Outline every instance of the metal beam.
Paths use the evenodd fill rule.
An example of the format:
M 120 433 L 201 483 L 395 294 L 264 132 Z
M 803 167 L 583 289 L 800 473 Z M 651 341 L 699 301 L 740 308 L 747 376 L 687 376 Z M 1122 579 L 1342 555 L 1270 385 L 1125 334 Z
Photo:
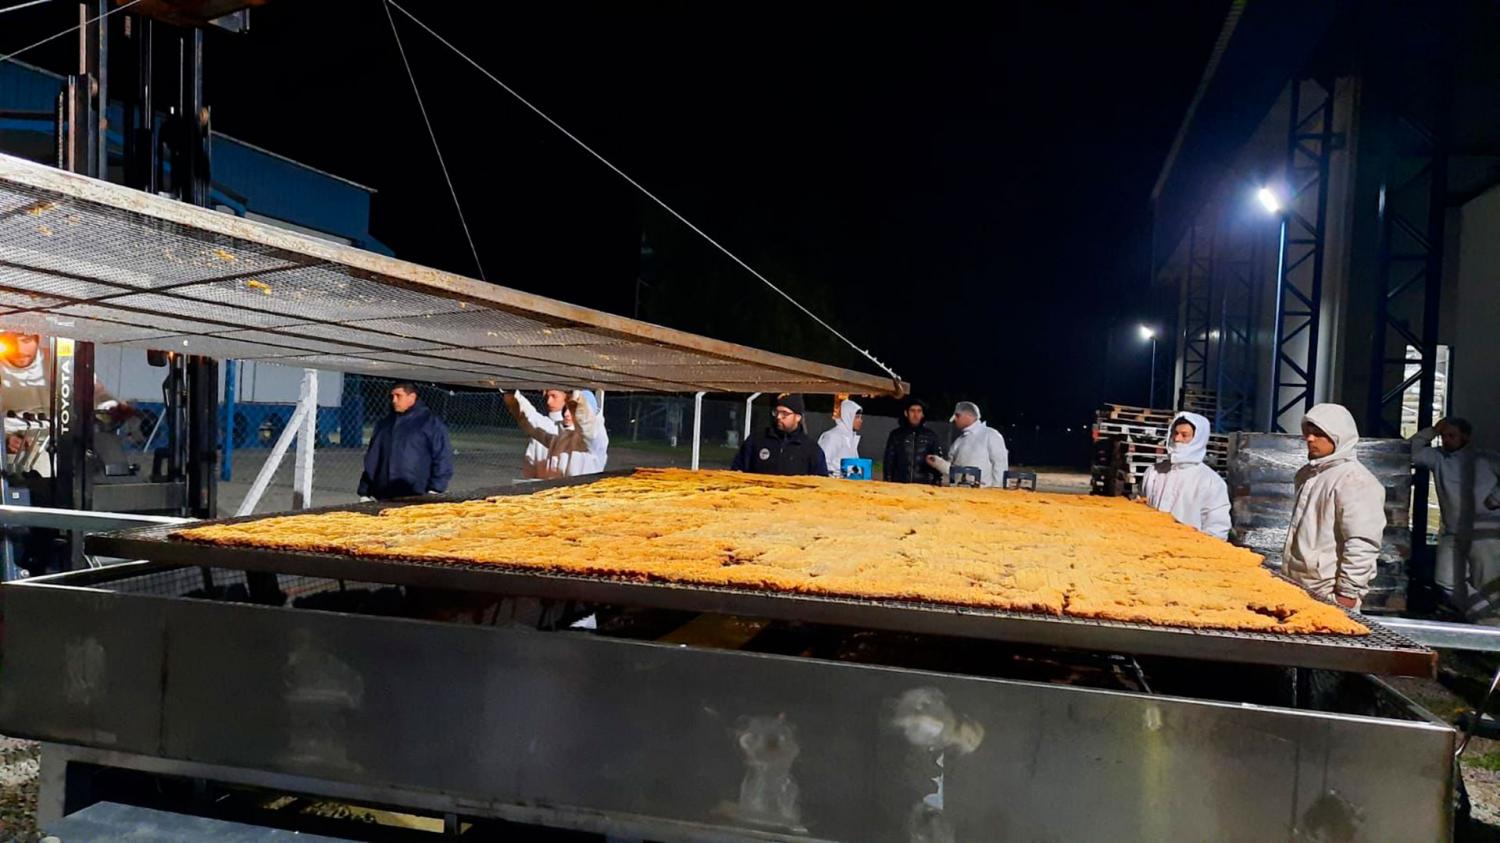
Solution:
M 1210 365 L 1211 333 L 1213 328 L 1212 307 L 1214 292 L 1215 258 L 1215 222 L 1211 211 L 1205 210 L 1189 231 L 1188 258 L 1183 284 L 1183 362 L 1182 383 L 1183 389 L 1207 390 L 1210 383 Z
M 1405 421 L 1426 428 L 1433 420 L 1447 184 L 1447 147 L 1451 68 L 1447 67 L 1443 14 L 1433 11 L 1404 17 L 1386 35 L 1395 57 L 1370 68 L 1369 73 L 1385 107 L 1378 117 L 1386 143 L 1379 194 L 1380 245 L 1379 250 L 1377 312 L 1371 360 L 1370 396 L 1365 425 L 1371 436 L 1399 436 Z M 1409 387 L 1418 387 L 1416 411 L 1403 407 Z M 1419 510 L 1425 523 L 1426 480 L 1418 484 Z
M 1322 294 L 1330 162 L 1333 150 L 1343 139 L 1334 132 L 1334 82 L 1331 74 L 1293 80 L 1290 89 L 1290 116 L 1287 141 L 1285 202 L 1287 206 L 1281 226 L 1271 384 L 1269 393 L 1267 427 L 1271 432 L 1286 432 L 1289 424 L 1314 404 Z
M 1214 431 L 1221 432 L 1253 429 L 1255 425 L 1256 366 L 1255 355 L 1258 292 L 1255 276 L 1258 239 L 1245 223 L 1231 223 L 1224 229 L 1222 255 L 1217 265 L 1220 271 L 1218 286 L 1220 293 L 1217 317 L 1217 351 L 1214 365 L 1216 405 Z
M 1380 175 L 1378 198 L 1379 239 L 1373 341 L 1371 349 L 1369 392 L 1364 429 L 1369 436 L 1395 436 L 1431 425 L 1434 420 L 1439 318 L 1443 275 L 1444 224 L 1447 209 L 1449 114 L 1453 76 L 1450 55 L 1452 15 L 1445 3 L 1401 8 L 1386 17 L 1378 37 L 1379 57 L 1366 68 L 1373 104 L 1368 121 L 1378 134 Z M 1429 488 L 1428 471 L 1419 468 L 1414 476 L 1412 510 L 1413 558 L 1425 572 L 1430 554 L 1426 541 Z M 1413 385 L 1417 391 L 1415 406 L 1408 406 L 1407 395 Z

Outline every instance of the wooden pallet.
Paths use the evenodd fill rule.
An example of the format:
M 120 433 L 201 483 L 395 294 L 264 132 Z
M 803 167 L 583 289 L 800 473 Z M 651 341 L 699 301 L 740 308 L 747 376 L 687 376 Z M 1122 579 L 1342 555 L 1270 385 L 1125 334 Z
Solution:
M 1168 437 L 1168 429 L 1164 426 L 1157 426 L 1113 420 L 1100 420 L 1092 427 L 1097 439 L 1109 436 L 1122 438 L 1128 441 L 1146 444 L 1163 444 Z M 1210 452 L 1228 453 L 1228 434 L 1216 434 L 1210 434 L 1208 446 Z
M 1200 414 L 1212 419 L 1216 416 L 1219 402 L 1216 391 L 1189 387 L 1185 387 L 1180 395 L 1179 412 L 1191 412 Z
M 1149 408 L 1144 408 L 1110 404 L 1096 414 L 1099 420 L 1117 420 L 1134 423 L 1153 424 L 1164 426 L 1170 425 L 1177 415 L 1173 411 Z

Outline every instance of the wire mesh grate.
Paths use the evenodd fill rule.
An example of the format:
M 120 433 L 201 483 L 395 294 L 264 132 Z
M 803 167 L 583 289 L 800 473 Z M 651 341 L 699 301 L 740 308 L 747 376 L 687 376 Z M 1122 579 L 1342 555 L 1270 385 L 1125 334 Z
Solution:
M 283 359 L 302 365 L 464 385 L 519 387 L 558 384 L 622 391 L 799 391 L 819 393 L 894 394 L 906 389 L 884 377 L 840 369 L 686 334 L 467 279 L 0 155 L 0 328 L 226 358 Z M 404 351 L 427 351 L 429 355 L 385 355 Z
M 0 263 L 0 287 L 20 293 L 32 293 L 61 303 L 71 300 L 85 300 L 117 294 L 119 288 L 72 278 L 68 278 Z M 26 307 L 45 305 L 37 304 Z
M 77 202 L 50 192 L 8 183 L 5 190 L 32 200 L 19 212 L 0 218 L 0 258 L 34 269 L 66 274 L 132 288 L 151 289 L 249 271 L 266 271 L 287 265 L 287 261 L 268 246 L 236 242 L 229 236 L 183 226 L 143 224 L 128 211 L 91 203 Z

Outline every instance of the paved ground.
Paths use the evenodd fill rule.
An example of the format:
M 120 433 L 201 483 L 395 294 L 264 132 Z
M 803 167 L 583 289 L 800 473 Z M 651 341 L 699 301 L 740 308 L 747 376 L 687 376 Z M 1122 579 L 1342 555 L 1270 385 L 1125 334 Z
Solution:
M 455 475 L 451 489 L 458 491 L 504 485 L 520 477 L 526 441 L 519 433 L 504 432 L 479 438 L 455 436 Z M 362 469 L 363 451 L 358 449 L 323 448 L 315 452 L 313 504 L 319 506 L 356 502 L 356 489 Z M 690 448 L 615 440 L 610 445 L 608 469 L 691 465 Z M 219 511 L 222 517 L 235 514 L 269 455 L 268 449 L 235 451 L 231 479 L 219 483 Z M 288 452 L 255 512 L 263 513 L 288 510 L 291 506 L 294 458 Z M 1073 469 L 1038 467 L 1038 487 L 1040 491 L 1087 494 L 1090 490 L 1088 473 Z M 700 463 L 704 468 L 728 468 L 735 452 L 722 446 L 706 446 L 701 450 Z
M 455 491 L 504 485 L 520 477 L 526 440 L 517 434 L 488 437 L 482 441 L 468 441 L 455 437 L 455 475 L 451 487 Z M 354 502 L 364 454 L 362 450 L 327 448 L 315 452 L 313 504 L 319 506 Z M 626 440 L 611 442 L 608 468 L 687 466 L 691 464 L 691 453 L 688 447 L 671 448 L 665 445 L 631 443 Z M 269 455 L 268 449 L 236 451 L 231 480 L 219 483 L 219 513 L 225 516 L 235 514 Z M 294 464 L 293 455 L 288 452 L 255 512 L 285 511 L 291 507 Z M 700 463 L 704 468 L 728 468 L 734 452 L 722 447 L 706 447 L 701 450 Z

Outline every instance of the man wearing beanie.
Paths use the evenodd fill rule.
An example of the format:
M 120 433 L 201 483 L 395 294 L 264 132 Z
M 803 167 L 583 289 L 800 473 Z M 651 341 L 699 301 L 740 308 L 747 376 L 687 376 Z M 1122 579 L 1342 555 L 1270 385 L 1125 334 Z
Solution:
M 918 399 L 909 397 L 902 406 L 903 413 L 896 428 L 888 437 L 883 460 L 883 480 L 892 482 L 940 485 L 944 475 L 928 461 L 928 456 L 945 457 L 937 433 L 925 425 L 926 404 Z
M 802 427 L 804 408 L 802 396 L 795 394 L 782 394 L 777 398 L 772 410 L 772 425 L 746 440 L 732 462 L 731 469 L 753 473 L 784 475 L 827 475 L 826 458 L 817 444 L 808 437 Z

